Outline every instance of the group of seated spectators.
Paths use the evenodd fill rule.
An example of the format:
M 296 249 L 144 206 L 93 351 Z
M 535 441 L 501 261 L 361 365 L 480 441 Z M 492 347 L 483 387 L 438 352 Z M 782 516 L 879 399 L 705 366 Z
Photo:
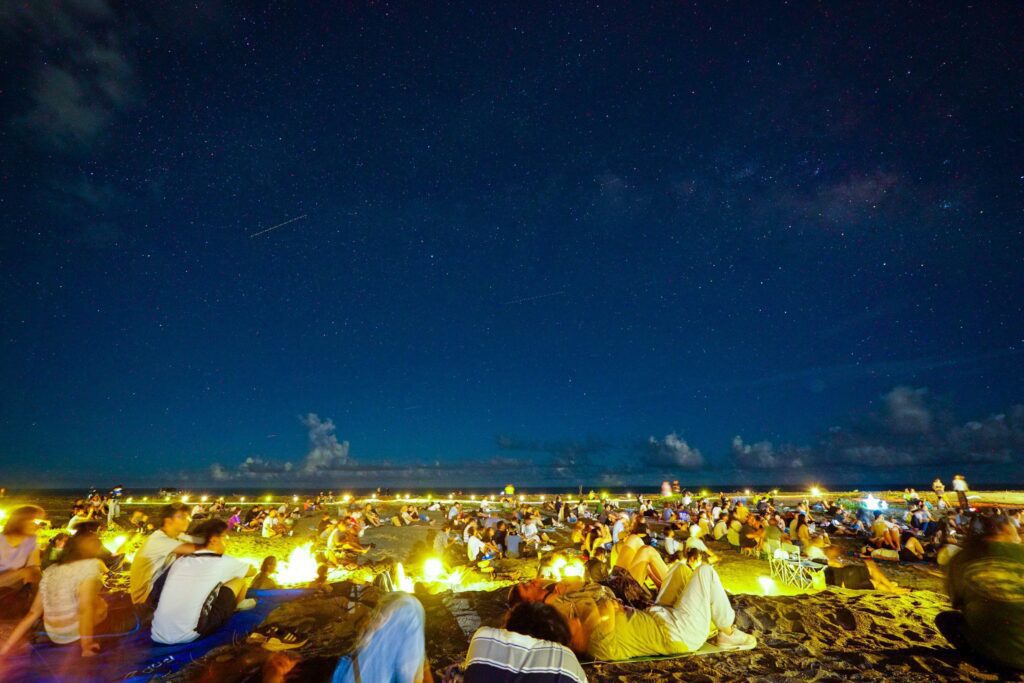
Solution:
M 99 635 L 122 634 L 142 622 L 149 625 L 152 640 L 161 644 L 187 643 L 219 629 L 236 609 L 251 609 L 256 602 L 245 598 L 249 580 L 256 572 L 249 564 L 227 554 L 228 524 L 215 516 L 198 522 L 186 537 L 191 521 L 189 509 L 177 502 L 161 508 L 158 528 L 146 537 L 131 563 L 128 592 L 109 592 L 105 587 L 110 554 L 101 542 L 96 525 L 84 522 L 75 525 L 73 533 L 59 533 L 44 550 L 37 545 L 38 522 L 45 519 L 45 510 L 36 506 L 24 506 L 13 511 L 0 536 L 0 589 L 31 596 L 28 609 L 0 649 L 2 655 L 12 650 L 40 619 L 50 641 L 60 645 L 78 643 L 83 657 L 93 657 L 100 649 Z

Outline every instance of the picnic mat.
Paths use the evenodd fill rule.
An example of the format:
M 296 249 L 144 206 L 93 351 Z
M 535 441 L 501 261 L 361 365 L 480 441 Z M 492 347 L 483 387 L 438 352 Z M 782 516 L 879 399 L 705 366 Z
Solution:
M 661 655 L 637 657 L 624 660 L 605 661 L 599 660 L 581 661 L 581 665 L 585 666 L 597 664 L 608 664 L 608 665 L 669 660 L 691 657 L 718 654 L 724 654 L 754 649 L 757 645 L 734 648 L 722 648 L 709 641 L 696 651 L 667 655 Z
M 79 683 L 106 683 L 118 681 L 141 683 L 164 677 L 177 671 L 216 648 L 243 640 L 277 607 L 307 593 L 306 589 L 248 591 L 247 597 L 256 598 L 256 607 L 251 610 L 235 613 L 221 629 L 206 638 L 180 645 L 160 645 L 151 641 L 148 625 L 111 642 L 101 640 L 102 652 L 93 658 L 81 658 L 78 645 L 59 646 L 48 643 L 31 645 L 31 651 L 23 655 L 6 658 L 0 665 L 0 681 L 57 683 L 67 681 Z

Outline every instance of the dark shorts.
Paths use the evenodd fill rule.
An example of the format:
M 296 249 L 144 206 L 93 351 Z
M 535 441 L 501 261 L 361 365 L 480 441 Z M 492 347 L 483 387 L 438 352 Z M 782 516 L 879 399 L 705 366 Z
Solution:
M 826 584 L 850 589 L 861 590 L 872 590 L 874 586 L 870 578 L 870 573 L 864 565 L 848 565 L 841 567 L 826 567 L 825 572 Z
M 216 631 L 228 621 L 236 609 L 236 597 L 233 591 L 227 587 L 222 585 L 205 602 L 195 631 L 202 637 L 206 637 Z

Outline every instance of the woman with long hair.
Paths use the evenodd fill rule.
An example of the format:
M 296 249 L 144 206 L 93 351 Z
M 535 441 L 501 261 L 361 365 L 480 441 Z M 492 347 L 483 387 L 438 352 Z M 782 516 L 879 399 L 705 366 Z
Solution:
M 99 642 L 94 639 L 96 633 L 117 630 L 108 618 L 110 611 L 100 593 L 106 568 L 100 558 L 102 546 L 99 538 L 95 533 L 83 531 L 74 535 L 67 541 L 58 563 L 50 567 L 43 573 L 38 593 L 29 611 L 15 628 L 2 648 L 0 654 L 6 654 L 29 630 L 38 619 L 42 616 L 44 628 L 51 641 L 59 645 L 80 643 L 82 657 L 93 657 L 99 650 Z
M 14 509 L 0 533 L 0 589 L 11 588 L 19 590 L 25 586 L 37 586 L 40 580 L 40 552 L 37 541 L 37 520 L 45 517 L 45 512 L 40 506 L 28 505 Z

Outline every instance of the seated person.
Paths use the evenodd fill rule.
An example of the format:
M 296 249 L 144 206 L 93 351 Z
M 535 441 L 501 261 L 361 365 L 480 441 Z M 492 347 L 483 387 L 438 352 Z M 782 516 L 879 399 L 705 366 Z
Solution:
M 576 657 L 570 649 L 571 635 L 568 624 L 556 609 L 542 602 L 520 603 L 507 613 L 502 628 L 482 627 L 475 632 L 469 646 L 463 676 L 464 683 L 491 683 L 504 680 L 514 680 L 520 683 L 585 683 L 587 679 Z
M 242 522 L 241 509 L 240 507 L 234 507 L 227 521 L 229 532 L 235 532 L 236 530 L 240 531 L 244 529 L 244 526 Z
M 875 512 L 875 518 L 872 524 L 872 533 L 871 544 L 879 548 L 889 548 L 898 551 L 902 548 L 901 540 L 901 536 L 899 528 L 896 524 L 886 520 L 884 513 L 880 512 Z
M 1015 526 L 1003 516 L 986 515 L 979 518 L 980 526 L 961 550 L 948 563 L 947 589 L 954 611 L 939 613 L 935 624 L 946 638 L 963 653 L 977 656 L 992 664 L 1018 671 L 1024 671 L 1024 592 L 1024 546 Z
M 480 532 L 475 526 L 470 529 L 470 532 L 466 540 L 467 556 L 470 563 L 482 562 L 492 560 L 497 557 L 496 553 L 489 549 L 480 537 Z
M 520 557 L 520 550 L 522 543 L 522 537 L 520 536 L 517 528 L 513 526 L 509 531 L 505 539 L 506 555 L 507 557 L 516 558 Z
M 549 545 L 549 539 L 547 535 L 539 529 L 540 523 L 540 517 L 536 515 L 527 515 L 521 529 L 521 533 L 523 542 L 543 551 L 547 551 L 551 549 Z
M 571 646 L 574 652 L 605 661 L 617 661 L 636 657 L 677 654 L 696 651 L 706 642 L 713 625 L 718 629 L 716 644 L 723 649 L 751 648 L 757 643 L 754 638 L 734 627 L 735 615 L 718 575 L 710 565 L 700 564 L 672 605 L 656 605 L 644 610 L 626 610 L 607 587 L 596 584 L 585 585 L 579 580 L 564 581 L 552 584 L 537 580 L 512 587 L 509 594 L 510 606 L 524 602 L 544 602 L 556 608 L 566 619 L 572 633 Z
M 452 533 L 452 529 L 450 523 L 446 522 L 442 525 L 442 529 L 435 534 L 432 543 L 434 553 L 440 557 L 445 557 L 451 547 L 455 544 L 456 540 Z
M 593 555 L 598 547 L 610 548 L 612 541 L 612 537 L 610 529 L 605 525 L 595 521 L 584 534 L 582 550 L 586 555 Z
M 480 538 L 484 545 L 484 550 L 485 554 L 491 555 L 495 558 L 502 558 L 502 550 L 496 541 L 496 530 L 492 527 L 484 528 L 480 533 Z
M 700 529 L 699 525 L 692 525 L 690 528 L 690 534 L 685 544 L 684 550 L 687 551 L 695 549 L 703 553 L 711 564 L 719 561 L 719 556 L 708 548 L 700 536 Z
M 923 545 L 913 532 L 907 531 L 901 534 L 901 547 L 899 551 L 899 559 L 903 562 L 921 562 L 925 557 L 925 550 Z
M 659 589 L 668 572 L 668 568 L 657 549 L 647 546 L 644 540 L 647 534 L 647 529 L 645 523 L 641 522 L 635 525 L 632 533 L 615 546 L 613 563 L 615 570 L 628 572 L 642 587 L 648 579 Z
M 607 560 L 608 551 L 602 547 L 598 547 L 585 565 L 584 572 L 584 577 L 587 582 L 595 583 L 604 581 L 609 578 L 609 570 Z
M 664 541 L 664 549 L 667 560 L 672 561 L 679 559 L 678 555 L 683 548 L 679 541 L 676 538 L 676 532 L 674 527 L 670 527 L 666 532 L 666 535 Z
M 382 525 L 379 515 L 373 506 L 369 502 L 364 506 L 363 513 L 363 517 L 370 526 L 374 527 L 378 527 Z
M 227 622 L 236 609 L 250 609 L 256 605 L 254 600 L 246 599 L 247 579 L 255 574 L 255 569 L 242 560 L 225 555 L 227 524 L 218 518 L 203 521 L 195 530 L 195 535 L 202 539 L 194 554 L 181 557 L 173 563 L 168 571 L 153 617 L 151 638 L 157 643 L 174 644 L 190 642 L 213 633 Z
M 288 532 L 277 510 L 271 509 L 264 518 L 261 527 L 261 536 L 264 538 L 271 538 L 283 535 Z
M 335 564 L 352 563 L 352 556 L 358 554 L 365 554 L 372 546 L 363 546 L 358 537 L 347 523 L 346 519 L 339 519 L 327 540 L 325 555 L 330 563 Z
M 149 535 L 136 553 L 131 566 L 129 578 L 129 589 L 133 603 L 139 605 L 147 602 L 154 583 L 171 565 L 180 556 L 190 554 L 197 548 L 190 538 L 183 536 L 190 523 L 189 511 L 180 503 L 172 503 L 162 507 L 160 515 L 161 528 Z
M 278 562 L 276 557 L 271 555 L 264 558 L 261 564 L 260 570 L 256 575 L 250 585 L 250 590 L 272 590 L 280 588 L 277 582 L 273 579 L 273 575 L 276 571 Z
M 63 531 L 51 538 L 41 553 L 41 566 L 43 570 L 58 562 L 62 552 L 67 542 L 71 536 Z
M 377 606 L 352 655 L 341 658 L 333 674 L 332 683 L 432 683 L 432 678 L 425 652 L 425 612 L 420 602 L 413 596 L 403 592 L 397 591 L 385 594 Z
M 137 533 L 147 533 L 150 529 L 149 520 L 148 516 L 141 510 L 134 510 L 131 515 L 128 522 L 128 528 Z
M 69 539 L 58 563 L 51 566 L 43 573 L 38 592 L 30 610 L 12 632 L 0 653 L 7 654 L 41 616 L 45 631 L 52 642 L 59 645 L 79 643 L 82 657 L 93 657 L 100 649 L 99 643 L 92 638 L 99 633 L 118 633 L 126 631 L 134 622 L 134 614 L 127 600 L 120 610 L 110 609 L 100 594 L 102 579 L 107 570 L 99 556 L 102 547 L 99 537 L 91 532 L 80 531 Z
M 40 565 L 40 553 L 37 541 L 37 519 L 45 518 L 45 511 L 38 506 L 30 505 L 17 508 L 11 512 L 0 534 L 0 590 L 7 589 L 20 590 L 27 586 L 31 591 L 38 585 L 41 576 Z
M 715 524 L 712 532 L 712 536 L 715 541 L 720 541 L 727 536 L 729 525 L 726 517 L 721 517 Z
M 764 537 L 764 532 L 760 518 L 757 514 L 749 514 L 746 520 L 741 527 L 739 535 L 739 545 L 741 552 L 749 554 L 757 554 L 761 547 Z
M 740 532 L 742 528 L 742 523 L 737 518 L 733 516 L 728 523 L 726 538 L 727 542 L 734 548 L 739 548 L 740 544 Z
M 73 508 L 71 517 L 67 525 L 66 530 L 73 533 L 79 524 L 93 520 L 94 518 L 93 508 L 86 506 L 76 506 Z
M 498 548 L 502 556 L 506 555 L 508 551 L 507 547 L 508 525 L 504 520 L 499 520 L 494 527 L 494 542 Z
M 812 534 L 805 514 L 801 514 L 796 517 L 794 542 L 800 545 L 804 550 L 804 552 L 810 554 L 810 548 L 816 548 L 820 549 L 826 547 L 830 544 L 827 534 Z
M 328 589 L 328 580 L 329 566 L 325 564 L 319 564 L 317 568 L 317 575 L 315 579 L 310 582 L 308 587 L 311 589 L 324 591 Z

